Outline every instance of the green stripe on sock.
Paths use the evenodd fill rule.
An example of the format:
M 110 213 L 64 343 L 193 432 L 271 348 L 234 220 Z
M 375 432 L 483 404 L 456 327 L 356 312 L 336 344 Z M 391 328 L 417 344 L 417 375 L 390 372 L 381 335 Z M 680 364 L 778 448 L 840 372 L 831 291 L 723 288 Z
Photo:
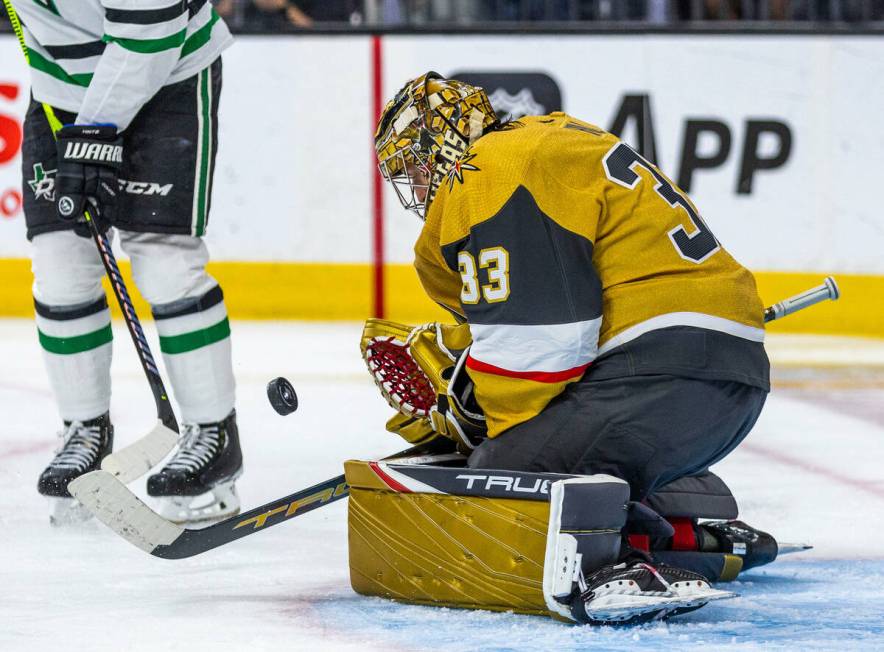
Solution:
M 116 43 L 125 49 L 134 52 L 144 54 L 150 54 L 181 47 L 185 43 L 186 32 L 186 28 L 174 34 L 165 37 L 153 39 L 138 39 L 117 37 L 107 34 L 103 36 L 102 40 L 108 43 Z
M 103 328 L 93 332 L 78 336 L 66 337 L 56 337 L 47 335 L 38 329 L 38 335 L 40 343 L 44 350 L 51 353 L 66 355 L 74 354 L 92 350 L 112 341 L 112 328 L 110 324 Z
M 210 41 L 212 29 L 215 24 L 220 18 L 213 8 L 211 18 L 204 26 L 200 28 L 189 37 L 186 40 L 181 52 L 181 58 L 186 57 L 205 45 Z
M 30 67 L 45 73 L 61 81 L 86 88 L 91 82 L 93 73 L 70 74 L 56 63 L 45 58 L 44 56 L 32 49 L 29 52 L 29 63 Z
M 173 336 L 160 336 L 160 348 L 163 353 L 170 354 L 177 354 L 189 352 L 208 345 L 221 341 L 230 336 L 230 328 L 228 318 L 226 317 L 220 322 L 207 328 L 200 330 Z
M 199 80 L 202 109 L 202 130 L 200 147 L 201 153 L 199 176 L 197 190 L 198 194 L 197 205 L 197 221 L 194 235 L 201 238 L 205 233 L 205 227 L 207 203 L 207 187 L 211 154 L 210 139 L 212 132 L 212 118 L 211 105 L 209 96 L 210 68 L 206 68 L 200 74 Z

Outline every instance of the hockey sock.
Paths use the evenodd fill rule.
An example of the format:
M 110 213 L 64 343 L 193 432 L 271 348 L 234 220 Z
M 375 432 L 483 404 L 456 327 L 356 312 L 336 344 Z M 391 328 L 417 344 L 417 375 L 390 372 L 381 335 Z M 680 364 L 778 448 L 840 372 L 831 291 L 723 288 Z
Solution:
M 50 306 L 35 300 L 36 320 L 39 340 L 44 353 L 44 359 L 51 386 L 55 395 L 62 419 L 69 421 L 82 421 L 94 418 L 109 411 L 111 393 L 110 376 L 110 367 L 112 355 L 112 333 L 109 309 L 105 295 L 96 300 L 72 306 Z
M 235 385 L 232 368 L 230 330 L 221 288 L 216 285 L 203 295 L 151 307 L 160 337 L 160 346 L 174 393 L 180 408 L 182 422 L 207 423 L 224 420 L 234 407 Z

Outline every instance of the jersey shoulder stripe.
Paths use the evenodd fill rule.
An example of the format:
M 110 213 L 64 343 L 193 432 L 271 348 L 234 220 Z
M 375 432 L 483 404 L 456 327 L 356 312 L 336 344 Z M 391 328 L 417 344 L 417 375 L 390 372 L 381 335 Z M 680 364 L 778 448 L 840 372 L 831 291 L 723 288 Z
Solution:
M 105 19 L 111 22 L 144 25 L 149 25 L 171 21 L 188 13 L 188 3 L 183 0 L 179 0 L 173 4 L 163 8 L 145 9 L 125 9 L 109 7 L 105 9 Z

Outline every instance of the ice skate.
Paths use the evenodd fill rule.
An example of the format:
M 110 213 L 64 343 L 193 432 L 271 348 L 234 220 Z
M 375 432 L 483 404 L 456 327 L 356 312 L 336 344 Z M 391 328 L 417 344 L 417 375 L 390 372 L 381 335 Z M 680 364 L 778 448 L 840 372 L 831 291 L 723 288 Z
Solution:
M 770 534 L 756 529 L 739 520 L 711 521 L 700 523 L 697 527 L 698 544 L 701 551 L 710 551 L 730 553 L 742 557 L 744 570 L 769 563 L 775 560 L 778 555 L 810 549 L 812 546 L 805 544 L 779 544 Z
M 160 472 L 149 477 L 147 485 L 148 494 L 158 499 L 160 513 L 167 519 L 179 524 L 207 524 L 239 513 L 240 503 L 234 484 L 242 472 L 242 458 L 236 422 L 236 415 L 234 410 L 225 420 L 213 423 L 195 424 L 183 424 L 178 450 Z
M 736 597 L 733 593 L 713 589 L 703 577 L 685 570 L 668 567 L 658 569 L 644 561 L 607 566 L 578 581 L 580 591 L 570 599 L 571 613 L 577 622 L 596 625 L 616 625 L 635 624 L 663 619 L 697 609 L 711 601 Z
M 111 452 L 113 444 L 113 426 L 110 421 L 109 416 L 107 413 L 96 418 L 85 421 L 65 421 L 63 430 L 58 435 L 63 440 L 53 459 L 40 475 L 38 482 L 38 492 L 50 499 L 50 523 L 54 525 L 72 524 L 88 520 L 91 516 L 68 491 L 68 483 L 83 474 L 98 469 L 103 458 Z

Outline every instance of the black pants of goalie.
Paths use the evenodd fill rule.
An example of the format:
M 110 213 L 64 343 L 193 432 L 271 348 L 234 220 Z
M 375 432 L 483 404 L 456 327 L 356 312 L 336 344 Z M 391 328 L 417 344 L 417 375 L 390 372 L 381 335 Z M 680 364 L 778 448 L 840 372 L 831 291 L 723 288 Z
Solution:
M 693 379 L 667 375 L 648 375 L 593 381 L 587 378 L 572 384 L 536 417 L 482 443 L 469 458 L 469 467 L 579 474 L 609 474 L 629 482 L 632 500 L 642 500 L 659 488 L 682 477 L 701 474 L 732 451 L 748 434 L 761 412 L 767 394 L 766 390 L 737 382 Z

